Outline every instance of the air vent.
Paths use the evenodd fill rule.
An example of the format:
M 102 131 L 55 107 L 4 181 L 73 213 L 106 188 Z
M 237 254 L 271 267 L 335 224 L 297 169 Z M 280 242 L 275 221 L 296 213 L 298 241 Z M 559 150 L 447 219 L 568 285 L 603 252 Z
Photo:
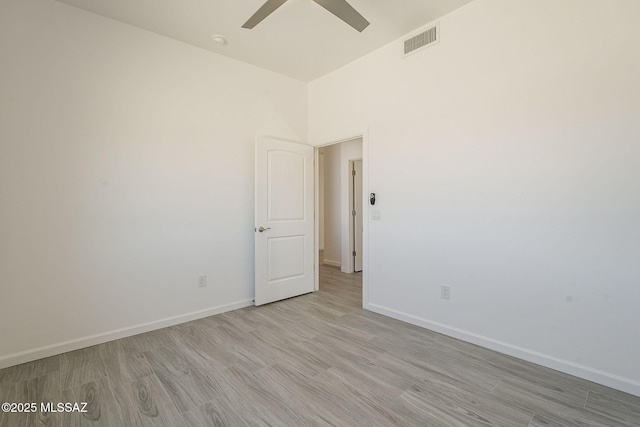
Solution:
M 403 56 L 407 56 L 439 42 L 440 37 L 439 24 L 435 25 L 409 38 L 404 41 L 404 52 Z

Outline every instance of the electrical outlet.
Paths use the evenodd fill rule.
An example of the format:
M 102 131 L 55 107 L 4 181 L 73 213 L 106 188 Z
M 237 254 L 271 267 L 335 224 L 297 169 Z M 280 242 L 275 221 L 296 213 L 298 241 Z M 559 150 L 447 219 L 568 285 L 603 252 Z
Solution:
M 442 285 L 441 288 L 441 298 L 444 299 L 449 300 L 450 298 L 450 286 L 446 285 Z
M 201 287 L 206 287 L 206 275 L 201 275 L 203 276 L 199 276 L 198 281 L 198 287 L 203 288 Z

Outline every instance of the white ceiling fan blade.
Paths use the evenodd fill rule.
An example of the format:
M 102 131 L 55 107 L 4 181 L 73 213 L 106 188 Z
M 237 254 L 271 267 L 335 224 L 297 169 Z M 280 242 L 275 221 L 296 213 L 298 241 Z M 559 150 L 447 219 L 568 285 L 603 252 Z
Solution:
M 345 0 L 312 0 L 314 1 L 361 33 L 370 23 Z
M 249 20 L 242 25 L 242 28 L 252 29 L 253 28 L 288 0 L 267 0 L 249 19 Z

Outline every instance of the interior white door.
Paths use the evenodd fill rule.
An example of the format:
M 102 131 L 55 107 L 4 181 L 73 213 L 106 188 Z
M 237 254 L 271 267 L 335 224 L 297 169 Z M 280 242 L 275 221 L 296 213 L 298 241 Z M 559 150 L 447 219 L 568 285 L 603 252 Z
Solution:
M 284 141 L 268 137 L 257 137 L 256 144 L 255 205 L 255 305 L 261 305 L 314 291 L 314 150 L 312 146 Z
M 354 249 L 355 253 L 354 258 L 354 271 L 357 272 L 362 271 L 363 267 L 363 204 L 362 181 L 362 160 L 357 160 L 353 162 L 353 187 L 354 191 L 353 200 L 353 209 L 355 213 L 353 217 L 354 221 Z

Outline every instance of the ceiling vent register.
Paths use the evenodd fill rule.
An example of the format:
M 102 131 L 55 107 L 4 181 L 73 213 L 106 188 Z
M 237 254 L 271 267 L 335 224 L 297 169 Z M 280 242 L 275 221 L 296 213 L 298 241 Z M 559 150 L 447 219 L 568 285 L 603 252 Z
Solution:
M 427 29 L 409 38 L 404 41 L 404 51 L 403 56 L 405 57 L 416 52 L 424 49 L 435 44 L 439 43 L 440 39 L 440 32 L 439 23 L 434 26 Z

